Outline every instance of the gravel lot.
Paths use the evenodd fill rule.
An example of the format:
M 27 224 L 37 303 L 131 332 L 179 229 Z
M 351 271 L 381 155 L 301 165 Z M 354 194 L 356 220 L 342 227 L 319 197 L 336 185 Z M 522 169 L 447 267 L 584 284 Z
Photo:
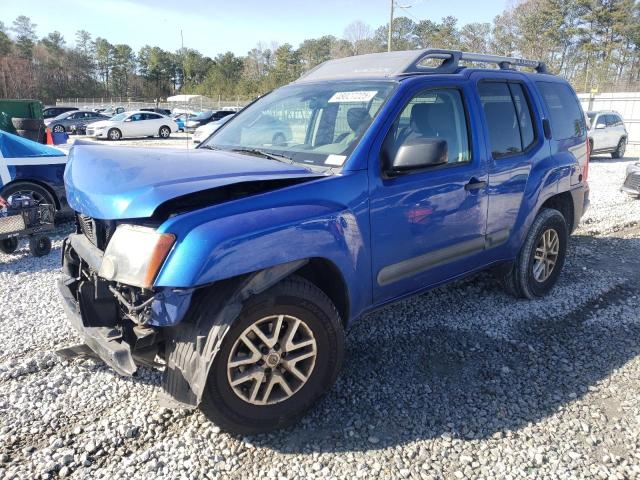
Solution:
M 618 192 L 625 167 L 633 159 L 613 160 L 603 157 L 590 164 L 591 208 L 570 244 L 570 252 L 560 283 L 549 298 L 535 301 L 517 301 L 504 294 L 488 274 L 482 274 L 389 307 L 363 319 L 349 331 L 345 367 L 336 387 L 300 425 L 268 436 L 238 438 L 222 433 L 198 412 L 169 411 L 155 406 L 161 375 L 146 369 L 135 379 L 124 379 L 94 360 L 60 361 L 51 351 L 79 340 L 66 323 L 55 289 L 62 231 L 55 242 L 52 255 L 33 260 L 24 244 L 16 255 L 0 255 L 0 385 L 0 479 L 23 478 L 329 478 L 620 478 L 640 478 L 640 202 Z

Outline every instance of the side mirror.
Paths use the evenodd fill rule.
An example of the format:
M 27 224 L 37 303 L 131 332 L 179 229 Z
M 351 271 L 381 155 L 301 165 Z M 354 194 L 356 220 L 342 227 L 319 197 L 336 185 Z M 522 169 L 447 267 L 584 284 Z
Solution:
M 131 122 L 132 120 L 132 118 L 130 117 L 128 118 L 127 118 L 123 121 L 126 122 Z
M 394 173 L 398 174 L 440 165 L 447 163 L 448 153 L 447 141 L 435 138 L 416 138 L 403 143 L 398 149 L 393 158 L 389 169 L 390 173 Z
M 604 129 L 606 127 L 605 123 L 597 123 L 595 128 L 598 129 Z

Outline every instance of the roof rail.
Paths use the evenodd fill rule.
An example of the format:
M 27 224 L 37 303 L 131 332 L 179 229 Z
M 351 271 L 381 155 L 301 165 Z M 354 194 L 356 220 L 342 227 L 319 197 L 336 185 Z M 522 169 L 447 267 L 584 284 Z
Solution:
M 538 73 L 548 73 L 545 64 L 541 61 L 502 56 L 463 52 L 455 50 L 437 49 L 425 49 L 422 50 L 398 51 L 368 54 L 337 59 L 327 61 L 306 72 L 296 82 L 301 82 L 345 78 L 376 76 L 381 75 L 386 77 L 406 74 L 423 73 L 455 73 L 461 66 L 460 61 L 497 64 L 502 70 L 512 70 L 518 67 L 526 67 L 533 68 Z M 441 60 L 440 64 L 436 66 L 421 65 L 424 61 L 429 59 Z
M 464 52 L 453 50 L 427 49 L 419 52 L 416 56 L 413 62 L 410 63 L 402 73 L 419 73 L 427 71 L 442 73 L 452 73 L 459 68 L 460 61 L 464 61 L 482 63 L 493 63 L 498 65 L 500 69 L 507 70 L 511 70 L 517 67 L 526 67 L 533 68 L 538 73 L 548 73 L 545 63 L 541 61 L 504 56 Z M 443 60 L 442 64 L 436 67 L 426 67 L 419 64 L 430 58 Z

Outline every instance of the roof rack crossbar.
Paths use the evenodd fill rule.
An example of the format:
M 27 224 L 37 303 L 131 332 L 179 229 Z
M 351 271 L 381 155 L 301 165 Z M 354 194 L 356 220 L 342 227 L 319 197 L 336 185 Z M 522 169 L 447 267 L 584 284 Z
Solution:
M 455 72 L 459 67 L 460 61 L 465 61 L 483 63 L 493 63 L 498 65 L 500 69 L 507 70 L 512 70 L 516 67 L 527 67 L 532 68 L 538 73 L 548 73 L 545 63 L 541 61 L 513 57 L 483 54 L 464 52 L 453 50 L 429 49 L 420 51 L 413 61 L 408 64 L 402 73 L 422 73 L 426 72 L 449 73 Z M 436 67 L 431 67 L 419 65 L 427 59 L 442 59 L 443 63 Z

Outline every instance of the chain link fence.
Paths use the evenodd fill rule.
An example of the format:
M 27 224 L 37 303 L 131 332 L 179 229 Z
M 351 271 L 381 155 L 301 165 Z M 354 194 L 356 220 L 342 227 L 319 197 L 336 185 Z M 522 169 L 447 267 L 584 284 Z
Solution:
M 187 110 L 195 113 L 207 110 L 216 110 L 228 108 L 238 109 L 250 103 L 252 99 L 241 99 L 239 96 L 234 99 L 213 99 L 206 97 L 200 97 L 188 102 L 168 102 L 165 100 L 158 101 L 154 99 L 134 99 L 123 97 L 97 97 L 93 98 L 72 97 L 68 98 L 61 98 L 56 100 L 56 106 L 65 106 L 90 109 L 116 107 L 123 107 L 127 110 L 136 110 L 142 108 L 163 108 L 172 110 L 177 109 L 181 111 Z

